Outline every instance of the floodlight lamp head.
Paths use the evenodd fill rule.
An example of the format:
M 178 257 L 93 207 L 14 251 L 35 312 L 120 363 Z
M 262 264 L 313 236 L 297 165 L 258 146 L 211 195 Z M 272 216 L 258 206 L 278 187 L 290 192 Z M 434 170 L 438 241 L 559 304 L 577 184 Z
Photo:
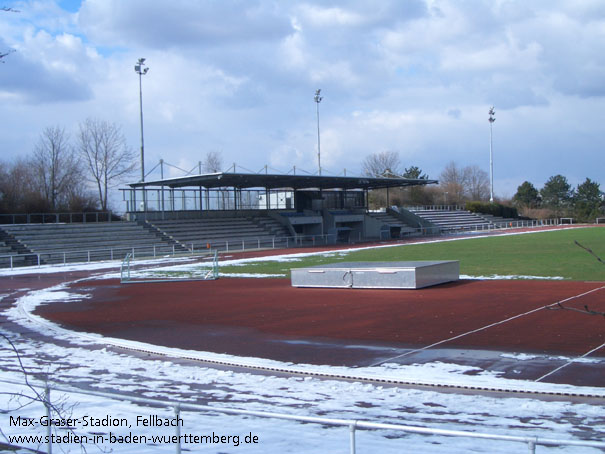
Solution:
M 314 99 L 316 103 L 320 103 L 322 101 L 323 97 L 320 96 L 321 89 L 317 89 L 315 93 Z
M 495 110 L 493 105 L 489 110 L 489 117 L 488 121 L 491 123 L 495 122 Z
M 140 74 L 138 75 L 143 75 L 147 73 L 149 69 L 150 68 L 143 68 L 145 65 L 145 58 L 139 58 L 134 68 L 136 73 Z

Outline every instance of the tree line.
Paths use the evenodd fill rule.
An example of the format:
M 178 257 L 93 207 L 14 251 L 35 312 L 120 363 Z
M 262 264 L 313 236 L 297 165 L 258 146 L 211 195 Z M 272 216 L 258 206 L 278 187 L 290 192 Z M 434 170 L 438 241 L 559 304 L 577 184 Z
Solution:
M 488 174 L 477 165 L 461 167 L 452 161 L 446 165 L 444 169 L 438 177 L 439 186 L 419 186 L 389 190 L 389 204 L 402 206 L 419 205 L 462 205 L 468 201 L 488 201 L 490 195 Z M 366 176 L 375 177 L 400 177 L 418 179 L 430 179 L 418 166 L 403 167 L 398 152 L 390 151 L 373 153 L 366 157 L 362 164 L 362 171 Z M 377 208 L 386 206 L 386 190 L 375 190 L 370 193 L 370 208 Z
M 598 183 L 588 178 L 574 189 L 563 175 L 555 175 L 550 178 L 539 191 L 532 183 L 526 181 L 519 186 L 512 200 L 497 199 L 500 205 L 514 207 L 524 216 L 535 218 L 564 217 L 572 217 L 579 221 L 593 221 L 598 217 L 603 216 L 605 207 L 603 194 Z M 490 195 L 489 174 L 476 165 L 461 167 L 452 161 L 448 163 L 438 177 L 439 185 L 417 186 L 406 188 L 389 190 L 389 204 L 402 206 L 425 205 L 465 205 L 471 202 L 488 202 Z M 399 177 L 429 179 L 417 166 L 403 167 L 398 152 L 386 151 L 371 154 L 364 159 L 362 167 L 364 175 L 374 177 Z M 370 208 L 378 208 L 386 206 L 387 190 L 376 190 L 370 192 Z
M 600 189 L 600 184 L 587 178 L 574 189 L 565 177 L 559 174 L 549 178 L 539 191 L 531 182 L 526 181 L 519 186 L 512 202 L 525 214 L 529 216 L 539 215 L 543 217 L 572 217 L 579 221 L 593 221 L 598 217 L 603 216 L 604 201 L 603 194 Z
M 109 190 L 132 174 L 137 167 L 136 154 L 128 146 L 121 129 L 118 125 L 102 120 L 89 118 L 80 124 L 76 133 L 72 138 L 62 126 L 47 127 L 40 135 L 31 153 L 10 162 L 0 161 L 0 213 L 40 213 L 66 211 L 71 212 L 79 212 L 100 210 L 105 211 L 110 208 L 108 196 Z

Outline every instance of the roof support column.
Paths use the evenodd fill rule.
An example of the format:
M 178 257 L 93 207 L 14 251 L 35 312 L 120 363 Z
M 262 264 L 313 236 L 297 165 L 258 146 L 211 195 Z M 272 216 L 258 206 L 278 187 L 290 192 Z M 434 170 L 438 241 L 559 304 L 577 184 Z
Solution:
M 162 185 L 161 188 L 161 210 L 162 214 L 161 218 L 165 220 L 165 213 L 164 192 L 164 185 Z M 160 163 L 161 179 L 163 182 L 164 178 L 164 173 L 163 166 L 164 162 L 163 159 L 160 159 Z
M 269 188 L 266 188 L 266 210 L 268 211 L 270 208 L 270 192 Z

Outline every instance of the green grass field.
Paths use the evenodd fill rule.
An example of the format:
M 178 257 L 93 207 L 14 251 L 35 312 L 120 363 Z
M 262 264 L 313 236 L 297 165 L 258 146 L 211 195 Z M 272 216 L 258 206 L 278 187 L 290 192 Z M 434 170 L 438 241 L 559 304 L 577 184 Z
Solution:
M 347 253 L 336 252 L 327 256 L 302 257 L 299 261 L 285 262 L 267 261 L 255 262 L 241 266 L 233 266 L 221 267 L 221 273 L 247 273 L 284 274 L 289 278 L 289 269 L 343 261 L 397 261 L 420 260 L 460 260 L 460 274 L 476 276 L 508 275 L 523 276 L 560 277 L 571 280 L 605 281 L 605 265 L 573 243 L 576 241 L 589 248 L 597 255 L 605 260 L 605 228 L 578 228 L 565 230 L 540 232 L 518 235 L 470 239 L 369 249 Z

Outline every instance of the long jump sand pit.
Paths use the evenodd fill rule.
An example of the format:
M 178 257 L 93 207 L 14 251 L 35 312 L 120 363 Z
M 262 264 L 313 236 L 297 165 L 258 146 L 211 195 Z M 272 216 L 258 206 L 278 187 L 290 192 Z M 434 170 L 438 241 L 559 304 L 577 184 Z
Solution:
M 82 281 L 71 286 L 74 292 L 90 295 L 87 299 L 39 306 L 35 313 L 71 329 L 160 345 L 235 355 L 260 357 L 290 362 L 342 365 L 368 365 L 409 350 L 420 349 L 439 343 L 435 348 L 579 356 L 605 343 L 605 316 L 583 313 L 586 305 L 592 312 L 605 312 L 605 291 L 603 283 L 560 281 L 465 280 L 414 291 L 396 290 L 294 288 L 287 279 L 247 279 L 226 278 L 215 281 L 168 282 L 130 285 L 121 285 L 118 280 L 100 280 Z M 601 349 L 594 356 L 604 356 Z

